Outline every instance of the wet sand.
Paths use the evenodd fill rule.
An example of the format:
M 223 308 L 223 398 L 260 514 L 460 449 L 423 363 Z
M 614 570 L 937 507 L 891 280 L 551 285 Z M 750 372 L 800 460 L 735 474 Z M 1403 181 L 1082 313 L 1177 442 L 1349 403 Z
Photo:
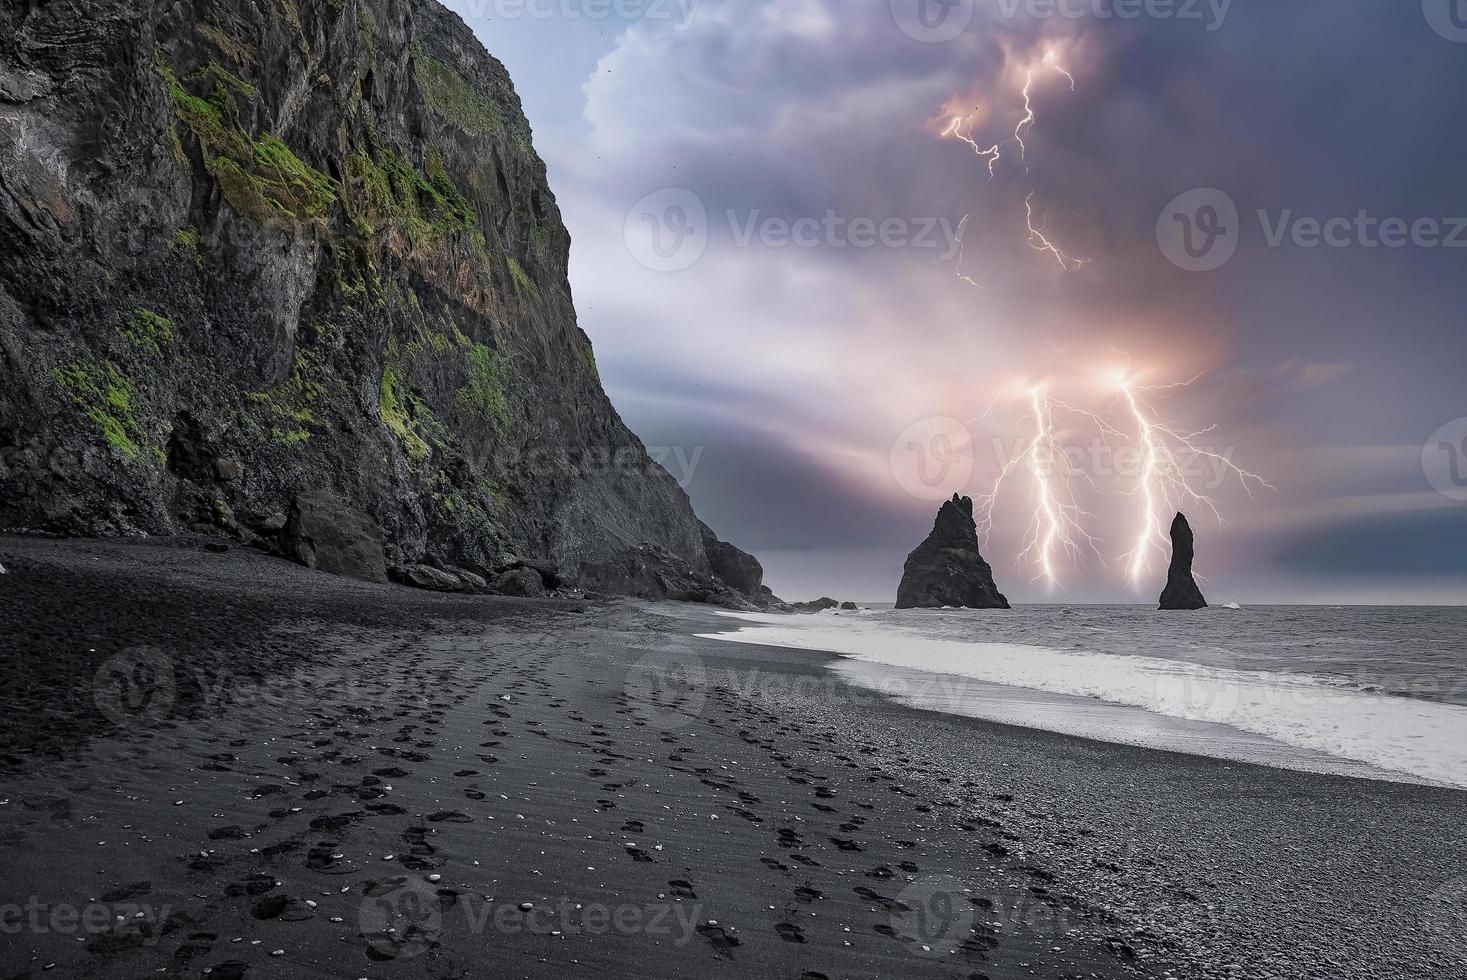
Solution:
M 701 607 L 608 602 L 524 602 L 445 597 L 331 579 L 251 553 L 210 554 L 189 543 L 79 543 L 0 538 L 0 613 L 8 681 L 0 695 L 0 976 L 407 977 L 1135 977 L 1467 977 L 1467 793 L 1290 772 L 1099 743 L 914 710 L 838 681 L 823 655 L 697 639 L 728 624 Z

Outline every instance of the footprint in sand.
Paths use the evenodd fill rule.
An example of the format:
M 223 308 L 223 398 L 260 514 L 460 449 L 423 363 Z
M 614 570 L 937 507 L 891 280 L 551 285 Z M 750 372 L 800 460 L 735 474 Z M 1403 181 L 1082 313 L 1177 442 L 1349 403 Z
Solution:
M 802 929 L 796 925 L 788 923 L 780 923 L 775 926 L 775 930 L 782 940 L 791 943 L 802 944 L 806 942 Z
M 696 900 L 697 896 L 694 891 L 692 883 L 684 879 L 673 879 L 668 882 L 671 892 L 674 897 L 683 899 Z
M 211 950 L 218 939 L 217 934 L 208 932 L 195 932 L 189 934 L 183 943 L 174 951 L 174 958 L 185 962 L 206 954 Z
M 696 930 L 715 950 L 719 955 L 732 959 L 732 949 L 741 945 L 740 940 L 727 932 L 723 927 L 709 923 L 697 926 Z
M 907 912 L 911 909 L 902 901 L 884 896 L 865 886 L 860 886 L 853 889 L 856 894 L 889 912 Z
M 225 893 L 229 897 L 252 896 L 262 895 L 278 887 L 280 883 L 273 875 L 261 874 L 254 874 L 226 886 Z

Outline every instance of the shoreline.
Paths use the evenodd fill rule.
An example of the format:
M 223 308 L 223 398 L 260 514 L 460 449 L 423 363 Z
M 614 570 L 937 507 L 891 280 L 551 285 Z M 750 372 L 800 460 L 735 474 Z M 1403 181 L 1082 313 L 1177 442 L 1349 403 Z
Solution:
M 839 681 L 825 655 L 699 639 L 718 616 L 703 607 L 626 602 L 539 603 L 446 597 L 330 579 L 261 556 L 122 542 L 3 541 L 5 606 L 14 684 L 4 707 L 39 723 L 41 754 L 0 777 L 0 857 L 7 865 L 0 975 L 57 967 L 58 975 L 297 976 L 443 977 L 498 963 L 503 976 L 983 976 L 1214 977 L 1443 975 L 1463 962 L 1456 893 L 1467 826 L 1467 797 L 1458 791 L 1283 771 L 1130 747 L 917 710 Z M 95 719 L 97 639 L 123 648 L 143 640 L 211 679 L 208 696 L 152 718 L 143 704 L 127 727 Z M 27 913 L 26 903 L 86 915 L 106 910 L 106 929 L 62 932 Z M 13 722 L 4 728 L 4 755 L 20 754 Z
M 1467 728 L 1467 706 L 1457 701 L 1399 695 L 1380 679 L 1369 680 L 1288 666 L 1259 656 L 1270 641 L 1269 626 L 1256 633 L 1219 634 L 1214 647 L 1193 651 L 1202 625 L 1191 622 L 1152 645 L 1111 639 L 1131 620 L 1116 619 L 1113 608 L 1076 632 L 1065 619 L 1033 617 L 1016 624 L 947 615 L 935 620 L 830 614 L 792 619 L 758 614 L 724 614 L 737 629 L 715 629 L 706 635 L 720 641 L 832 652 L 841 658 L 834 669 L 855 684 L 890 693 L 910 706 L 1139 747 L 1169 750 L 1290 769 L 1467 789 L 1467 756 L 1460 741 Z

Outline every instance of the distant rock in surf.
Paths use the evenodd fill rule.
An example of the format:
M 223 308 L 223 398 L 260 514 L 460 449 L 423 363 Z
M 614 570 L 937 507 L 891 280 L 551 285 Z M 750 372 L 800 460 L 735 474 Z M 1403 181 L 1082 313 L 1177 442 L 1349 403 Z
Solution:
M 1007 598 L 996 589 L 990 565 L 982 558 L 979 548 L 971 498 L 955 496 L 939 510 L 932 533 L 907 559 L 896 602 L 897 609 L 957 607 L 981 609 L 1009 609 Z
M 1194 534 L 1185 516 L 1178 512 L 1170 529 L 1173 551 L 1167 584 L 1160 600 L 1160 609 L 1166 611 L 1185 611 L 1203 609 L 1209 607 L 1196 582 L 1192 572 L 1195 553 Z

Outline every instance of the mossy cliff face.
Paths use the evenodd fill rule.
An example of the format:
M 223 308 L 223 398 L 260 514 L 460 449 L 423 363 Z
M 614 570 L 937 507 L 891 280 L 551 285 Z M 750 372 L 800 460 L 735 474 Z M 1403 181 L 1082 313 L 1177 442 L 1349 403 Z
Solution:
M 565 272 L 569 241 L 509 77 L 460 20 L 430 0 L 174 0 L 53 0 L 0 6 L 0 526 L 90 534 L 163 533 L 203 526 L 233 530 L 274 526 L 298 490 L 332 488 L 382 525 L 392 561 L 432 558 L 488 569 L 508 555 L 551 558 L 586 584 L 628 549 L 651 543 L 706 573 L 704 540 L 685 494 L 626 429 L 602 392 L 588 340 L 577 326 Z

